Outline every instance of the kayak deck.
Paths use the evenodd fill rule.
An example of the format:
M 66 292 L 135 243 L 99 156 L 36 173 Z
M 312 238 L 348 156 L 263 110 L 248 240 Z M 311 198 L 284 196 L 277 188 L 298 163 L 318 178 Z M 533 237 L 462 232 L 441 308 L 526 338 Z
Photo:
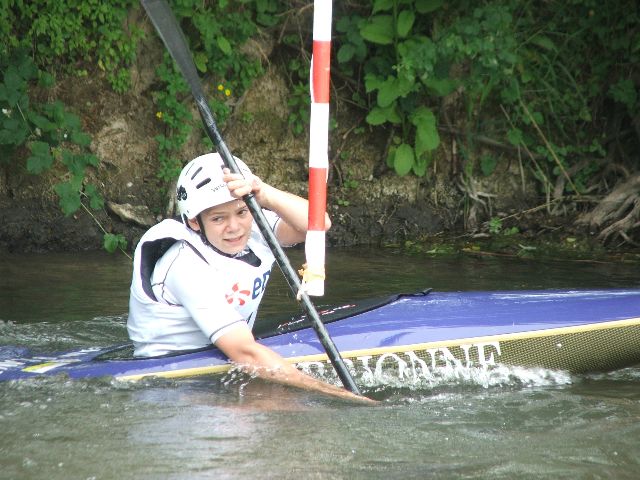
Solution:
M 577 373 L 612 370 L 640 363 L 640 289 L 618 289 L 614 290 L 574 290 L 479 292 L 422 292 L 357 302 L 320 311 L 320 315 L 348 367 L 357 375 L 366 372 L 393 369 L 418 375 L 437 368 L 485 368 L 500 364 L 527 367 L 541 367 Z M 155 358 L 135 359 L 128 357 L 126 347 L 106 349 L 92 348 L 55 356 L 13 356 L 0 352 L 0 380 L 14 379 L 46 374 L 66 374 L 73 378 L 111 376 L 125 380 L 134 380 L 149 376 L 176 377 L 222 373 L 232 368 L 227 358 L 215 348 Z M 303 369 L 329 368 L 329 362 L 320 342 L 304 316 L 299 316 L 260 337 L 260 341 Z

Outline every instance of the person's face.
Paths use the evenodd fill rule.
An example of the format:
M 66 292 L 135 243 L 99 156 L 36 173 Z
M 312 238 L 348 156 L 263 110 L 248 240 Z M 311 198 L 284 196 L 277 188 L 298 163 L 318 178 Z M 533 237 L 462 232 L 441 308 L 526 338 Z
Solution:
M 242 251 L 246 246 L 250 236 L 253 218 L 248 208 L 242 200 L 234 200 L 223 204 L 209 208 L 201 213 L 201 217 L 207 240 L 215 247 L 224 253 L 233 255 Z M 196 231 L 201 231 L 196 219 L 189 219 L 189 225 Z

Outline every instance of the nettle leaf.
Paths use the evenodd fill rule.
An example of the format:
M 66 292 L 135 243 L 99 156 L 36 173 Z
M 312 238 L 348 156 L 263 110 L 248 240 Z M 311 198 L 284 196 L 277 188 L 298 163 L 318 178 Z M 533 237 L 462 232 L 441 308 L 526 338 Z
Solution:
M 55 78 L 50 74 L 48 72 L 40 71 L 39 75 L 39 79 L 38 81 L 40 85 L 41 86 L 45 88 L 49 88 L 53 86 L 55 83 Z
M 548 36 L 544 35 L 535 35 L 531 40 L 532 43 L 546 50 L 554 52 L 558 50 L 557 49 L 553 41 Z
M 387 11 L 392 9 L 394 2 L 394 0 L 375 0 L 373 6 L 372 14 L 373 13 L 374 14 L 380 11 Z
M 375 126 L 384 124 L 387 120 L 386 109 L 378 107 L 374 107 L 371 111 L 366 118 L 367 123 Z
M 420 155 L 426 152 L 434 150 L 439 146 L 440 142 L 439 134 L 435 128 L 426 128 L 417 128 L 415 141 L 416 145 L 416 153 Z
M 207 72 L 207 67 L 208 59 L 207 55 L 203 52 L 199 51 L 201 52 L 196 52 L 193 58 L 195 64 L 197 68 L 200 72 L 205 73 Z
M 26 83 L 16 67 L 13 65 L 9 65 L 6 70 L 4 74 L 4 83 L 9 89 L 18 90 L 24 90 Z
M 390 15 L 376 15 L 368 20 L 360 29 L 360 33 L 363 38 L 373 43 L 384 45 L 392 44 L 394 39 L 394 32 L 393 17 Z
M 48 169 L 52 166 L 54 160 L 50 150 L 50 146 L 47 142 L 34 141 L 29 145 L 32 155 L 27 160 L 27 170 L 33 174 L 39 174 Z
M 83 178 L 86 164 L 83 159 L 81 155 L 77 155 L 68 150 L 63 150 L 61 160 L 62 162 L 69 170 L 74 176 L 82 176 Z
M 15 118 L 5 118 L 0 121 L 0 145 L 21 145 L 27 137 L 29 133 L 29 131 L 25 123 Z
M 85 194 L 89 200 L 91 209 L 96 210 L 101 209 L 104 205 L 104 201 L 93 184 L 87 184 L 84 189 Z
M 403 142 L 397 149 L 395 153 L 394 162 L 394 168 L 396 172 L 399 176 L 403 176 L 409 173 L 413 167 L 415 158 L 413 148 L 409 145 Z
M 488 155 L 483 155 L 480 159 L 480 167 L 482 172 L 484 176 L 488 176 L 492 174 L 495 170 L 497 164 L 497 160 L 494 156 L 486 154 Z
M 415 90 L 416 85 L 415 84 L 415 77 L 411 76 L 408 76 L 408 74 L 401 74 L 396 80 L 396 87 L 399 92 L 401 97 L 405 97 L 408 94 Z
M 442 7 L 444 3 L 444 0 L 415 0 L 415 8 L 418 13 L 423 14 L 430 13 Z
M 432 159 L 432 155 L 422 155 L 420 156 L 416 156 L 412 169 L 414 174 L 419 177 L 425 177 L 428 166 L 431 164 Z
M 384 82 L 382 78 L 377 76 L 373 74 L 366 74 L 364 78 L 365 90 L 368 94 L 374 90 L 379 89 Z
M 222 36 L 218 36 L 216 40 L 217 44 L 220 49 L 224 54 L 229 55 L 232 53 L 232 48 L 230 43 L 226 38 Z
M 26 86 L 14 67 L 10 66 L 4 76 L 4 83 L 0 84 L 2 88 L 0 95 L 1 99 L 8 103 L 9 107 L 13 108 L 20 103 L 23 103 L 26 89 Z
M 544 117 L 542 113 L 537 111 L 533 111 L 535 112 L 532 112 L 532 116 L 535 122 L 540 126 L 544 124 Z
M 410 32 L 415 20 L 415 15 L 412 11 L 408 10 L 403 10 L 398 16 L 396 28 L 397 33 L 400 38 L 406 38 L 409 33 Z
M 633 110 L 638 98 L 634 82 L 630 79 L 623 79 L 610 87 L 609 94 L 614 100 L 625 105 L 629 110 Z
M 64 125 L 65 119 L 65 115 L 64 106 L 61 101 L 58 100 L 48 105 L 44 108 L 56 124 L 57 123 Z
M 367 123 L 375 126 L 384 124 L 385 122 L 389 122 L 394 124 L 398 124 L 402 121 L 396 109 L 396 105 L 393 104 L 389 106 L 384 108 L 377 106 L 373 108 L 366 118 Z
M 394 103 L 386 109 L 387 116 L 387 120 L 391 123 L 396 125 L 401 123 L 402 119 L 396 107 L 396 104 Z
M 337 55 L 337 59 L 339 63 L 346 63 L 352 59 L 354 55 L 356 50 L 354 45 L 349 43 L 345 43 L 347 44 L 342 45 L 338 51 Z
M 450 79 L 428 78 L 423 82 L 427 88 L 437 96 L 446 96 L 453 92 L 458 85 L 456 81 Z
M 38 68 L 36 66 L 31 58 L 27 56 L 23 56 L 20 62 L 17 66 L 17 70 L 20 75 L 26 80 L 31 80 L 37 77 L 39 72 Z
M 425 152 L 434 150 L 440 145 L 440 140 L 436 125 L 436 120 L 432 111 L 426 107 L 422 106 L 417 109 L 411 117 L 411 122 L 416 128 L 415 143 L 416 155 L 420 156 Z
M 106 233 L 103 238 L 103 246 L 105 250 L 109 253 L 113 253 L 118 248 L 119 242 L 117 236 L 113 234 L 107 233 Z
M 518 146 L 523 144 L 523 133 L 520 129 L 516 128 L 512 128 L 514 129 L 510 129 L 507 133 L 507 138 L 510 143 L 515 146 Z
M 409 93 L 414 90 L 415 82 L 413 78 L 409 78 L 404 75 L 398 78 L 391 76 L 387 77 L 387 79 L 379 85 L 379 90 L 377 100 L 378 105 L 382 107 L 387 107 L 393 104 L 396 99 L 400 97 L 404 97 Z
M 384 108 L 390 106 L 400 95 L 397 86 L 397 80 L 395 77 L 389 76 L 379 87 L 377 98 L 377 103 L 379 106 Z
M 114 253 L 116 249 L 120 248 L 125 249 L 127 245 L 127 241 L 122 234 L 117 234 L 117 235 L 109 233 L 105 233 L 103 239 L 103 246 L 106 251 L 110 253 Z
M 72 180 L 55 185 L 54 189 L 59 197 L 59 205 L 66 216 L 70 216 L 80 208 L 81 204 L 80 191 L 82 179 L 78 179 L 78 176 L 71 179 Z
M 64 125 L 70 130 L 79 130 L 81 127 L 81 122 L 80 117 L 70 112 L 64 111 L 63 114 L 64 121 Z
M 91 137 L 90 135 L 80 131 L 73 131 L 70 135 L 70 141 L 75 144 L 84 147 L 88 147 L 91 142 Z
M 56 130 L 56 125 L 47 118 L 37 113 L 33 112 L 28 115 L 28 119 L 38 128 L 44 133 L 50 132 Z
M 82 155 L 84 161 L 86 165 L 90 165 L 96 167 L 97 167 L 99 163 L 99 160 L 97 156 L 93 154 L 89 153 L 86 153 Z

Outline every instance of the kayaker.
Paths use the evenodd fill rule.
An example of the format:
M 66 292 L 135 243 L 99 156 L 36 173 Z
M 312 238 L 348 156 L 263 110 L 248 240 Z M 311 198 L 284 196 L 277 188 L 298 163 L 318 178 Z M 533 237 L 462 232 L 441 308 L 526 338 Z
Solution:
M 135 355 L 141 357 L 156 356 L 202 348 L 214 344 L 233 362 L 249 372 L 274 381 L 349 399 L 366 400 L 346 390 L 323 382 L 301 372 L 272 350 L 256 342 L 251 331 L 275 259 L 241 197 L 253 192 L 281 246 L 290 246 L 304 241 L 307 228 L 308 210 L 307 200 L 264 183 L 241 160 L 235 159 L 242 174 L 232 174 L 224 165 L 219 153 L 210 153 L 196 158 L 184 166 L 177 183 L 176 196 L 180 219 L 167 219 L 154 226 L 143 235 L 135 251 L 127 329 L 135 347 Z M 327 230 L 331 223 L 327 216 L 325 223 Z

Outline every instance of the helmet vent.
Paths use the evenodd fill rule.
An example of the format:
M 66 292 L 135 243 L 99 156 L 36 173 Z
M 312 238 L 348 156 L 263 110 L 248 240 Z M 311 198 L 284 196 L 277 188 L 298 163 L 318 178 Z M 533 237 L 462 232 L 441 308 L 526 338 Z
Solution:
M 207 178 L 201 182 L 195 186 L 197 187 L 195 188 L 199 189 L 211 182 L 211 179 L 209 178 Z
M 193 174 L 191 177 L 191 180 L 193 180 L 198 174 L 202 169 L 202 167 L 199 167 Z

